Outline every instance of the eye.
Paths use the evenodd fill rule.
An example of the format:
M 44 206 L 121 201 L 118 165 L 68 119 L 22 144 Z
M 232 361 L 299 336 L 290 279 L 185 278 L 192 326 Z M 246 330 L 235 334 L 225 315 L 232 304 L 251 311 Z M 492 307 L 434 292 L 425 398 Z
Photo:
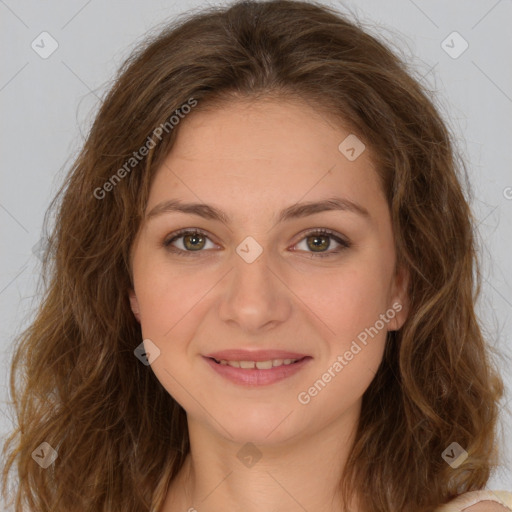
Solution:
M 297 245 L 305 244 L 305 248 L 299 250 L 311 253 L 311 258 L 318 257 L 325 257 L 337 255 L 345 249 L 351 247 L 351 243 L 340 235 L 328 229 L 322 228 L 318 229 L 309 230 Z M 163 246 L 170 251 L 179 255 L 188 256 L 197 256 L 205 249 L 215 248 L 216 246 L 210 239 L 207 233 L 199 229 L 186 228 L 172 234 L 163 242 Z M 334 250 L 327 251 L 332 245 L 331 239 L 338 245 Z M 212 245 L 208 248 L 208 242 Z
M 326 257 L 336 255 L 351 246 L 350 242 L 330 230 L 323 228 L 309 231 L 303 239 L 296 245 L 297 247 L 301 244 L 305 244 L 305 252 L 311 252 L 311 258 L 318 257 Z M 338 246 L 335 250 L 327 251 L 331 246 L 331 240 L 334 240 Z
M 215 246 L 206 233 L 198 229 L 183 229 L 173 234 L 164 241 L 163 245 L 172 252 L 187 256 L 195 256 L 195 253 L 201 252 L 207 245 L 206 241 L 210 241 L 211 244 Z M 171 245 L 177 241 L 178 241 L 182 248 Z

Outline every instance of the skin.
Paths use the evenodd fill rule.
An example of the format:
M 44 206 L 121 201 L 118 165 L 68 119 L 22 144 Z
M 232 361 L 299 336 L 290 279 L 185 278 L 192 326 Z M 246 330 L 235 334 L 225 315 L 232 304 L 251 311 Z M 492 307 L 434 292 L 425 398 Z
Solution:
M 185 213 L 166 212 L 143 221 L 132 250 L 134 289 L 129 292 L 132 309 L 141 326 L 144 339 L 151 339 L 161 353 L 150 366 L 165 389 L 186 409 L 192 450 L 179 476 L 172 482 L 161 512 L 195 509 L 200 512 L 242 509 L 247 512 L 341 510 L 336 490 L 359 416 L 362 396 L 371 382 L 382 359 L 387 331 L 399 329 L 407 317 L 406 273 L 397 269 L 390 215 L 368 148 L 354 161 L 349 161 L 337 148 L 350 132 L 298 100 L 259 100 L 251 102 L 238 100 L 218 109 L 194 112 L 181 122 L 176 143 L 152 182 L 146 213 L 167 199 L 210 204 L 224 211 L 232 221 L 228 224 Z M 227 381 L 210 368 L 201 355 L 228 348 L 291 350 L 314 358 L 297 374 L 272 385 L 248 388 Z M 396 302 L 403 307 L 306 406 L 296 396 L 311 387 L 349 348 L 359 333 L 370 327 Z M 351 211 L 325 211 L 275 224 L 279 211 L 298 202 L 323 200 L 334 196 L 343 197 L 367 209 L 367 217 Z M 197 228 L 208 232 L 201 252 L 191 251 L 183 237 L 172 242 L 173 247 L 195 253 L 188 257 L 172 253 L 162 243 L 181 228 Z M 321 239 L 331 256 L 318 257 L 308 229 L 327 228 L 350 240 L 352 245 L 335 254 L 339 245 L 334 238 Z M 264 249 L 260 257 L 250 264 L 237 254 L 236 247 L 249 235 Z M 255 444 L 261 460 L 247 468 L 236 454 L 248 442 Z
M 501 505 L 490 501 L 486 500 L 468 508 L 464 509 L 464 512 L 506 512 L 510 510 Z

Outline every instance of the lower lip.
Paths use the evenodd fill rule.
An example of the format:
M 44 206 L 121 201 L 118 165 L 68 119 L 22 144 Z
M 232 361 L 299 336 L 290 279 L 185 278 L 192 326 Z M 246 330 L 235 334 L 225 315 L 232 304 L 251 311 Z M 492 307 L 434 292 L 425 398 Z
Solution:
M 312 358 L 308 356 L 303 359 L 292 364 L 280 366 L 262 370 L 256 368 L 252 369 L 242 369 L 216 363 L 213 359 L 203 356 L 207 363 L 219 374 L 229 380 L 237 384 L 249 386 L 260 386 L 272 384 L 287 378 L 293 375 L 302 369 Z

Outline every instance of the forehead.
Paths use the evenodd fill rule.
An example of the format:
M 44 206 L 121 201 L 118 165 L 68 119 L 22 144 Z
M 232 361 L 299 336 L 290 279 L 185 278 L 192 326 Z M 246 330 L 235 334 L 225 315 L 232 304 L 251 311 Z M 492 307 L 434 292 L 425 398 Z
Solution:
M 254 101 L 236 101 L 205 110 L 198 109 L 182 120 L 172 149 L 156 173 L 150 194 L 148 210 L 161 201 L 178 198 L 222 205 L 228 201 L 234 207 L 254 206 L 260 203 L 282 205 L 305 200 L 310 201 L 324 199 L 328 196 L 341 195 L 355 202 L 375 202 L 375 195 L 383 195 L 369 150 L 362 145 L 355 147 L 360 154 L 354 159 L 349 159 L 339 146 L 346 140 L 358 142 L 348 128 L 334 122 L 306 102 L 269 100 Z
M 217 159 L 229 160 L 266 159 L 283 158 L 287 161 L 299 161 L 305 157 L 309 161 L 319 156 L 319 152 L 327 151 L 331 153 L 338 148 L 340 135 L 350 133 L 350 129 L 342 127 L 342 123 L 324 115 L 321 110 L 299 99 L 279 100 L 268 98 L 256 100 L 237 100 L 213 106 L 197 107 L 181 124 L 173 150 L 174 155 L 183 159 L 205 157 L 212 155 Z

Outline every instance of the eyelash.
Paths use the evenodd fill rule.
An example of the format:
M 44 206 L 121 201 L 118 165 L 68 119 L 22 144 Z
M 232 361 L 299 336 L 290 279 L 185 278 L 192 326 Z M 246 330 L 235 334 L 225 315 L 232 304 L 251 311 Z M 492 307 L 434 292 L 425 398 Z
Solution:
M 319 258 L 334 256 L 351 247 L 351 243 L 347 240 L 339 236 L 334 232 L 325 228 L 320 228 L 307 231 L 295 246 L 309 236 L 316 235 L 327 235 L 341 245 L 337 249 L 327 252 L 310 252 L 312 258 L 321 257 Z M 195 253 L 199 253 L 204 252 L 204 250 L 194 251 L 184 251 L 173 246 L 171 244 L 178 239 L 186 235 L 192 235 L 196 234 L 204 236 L 209 239 L 208 234 L 200 229 L 194 229 L 186 228 L 173 233 L 163 241 L 163 246 L 170 251 L 181 256 L 190 256 L 195 257 L 200 255 Z

